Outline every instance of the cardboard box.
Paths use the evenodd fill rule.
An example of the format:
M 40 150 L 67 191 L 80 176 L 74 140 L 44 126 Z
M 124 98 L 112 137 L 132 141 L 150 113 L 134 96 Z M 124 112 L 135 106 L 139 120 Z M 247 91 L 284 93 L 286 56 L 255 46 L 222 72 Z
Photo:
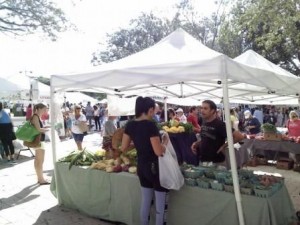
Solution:
M 278 133 L 263 133 L 263 137 L 265 141 L 266 140 L 281 141 L 282 139 L 282 135 Z
M 277 169 L 281 169 L 288 170 L 292 169 L 294 165 L 294 161 L 290 159 L 286 158 L 282 158 L 278 160 L 276 166 Z

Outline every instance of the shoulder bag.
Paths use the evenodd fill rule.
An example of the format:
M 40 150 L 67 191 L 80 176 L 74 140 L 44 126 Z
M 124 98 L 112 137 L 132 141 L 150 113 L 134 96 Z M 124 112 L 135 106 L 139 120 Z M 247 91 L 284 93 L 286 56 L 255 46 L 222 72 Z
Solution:
M 23 125 L 19 126 L 15 134 L 16 134 L 16 137 L 20 140 L 26 141 L 28 142 L 32 142 L 39 133 L 40 135 L 40 132 L 32 125 L 30 121 L 26 121 Z

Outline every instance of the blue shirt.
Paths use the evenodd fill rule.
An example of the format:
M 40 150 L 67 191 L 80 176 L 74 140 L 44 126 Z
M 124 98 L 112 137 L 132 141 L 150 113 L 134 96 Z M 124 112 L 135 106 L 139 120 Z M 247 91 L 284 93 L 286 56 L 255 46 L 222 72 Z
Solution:
M 0 124 L 4 124 L 11 123 L 11 119 L 7 113 L 8 112 L 6 112 L 3 110 L 1 110 L 0 113 Z

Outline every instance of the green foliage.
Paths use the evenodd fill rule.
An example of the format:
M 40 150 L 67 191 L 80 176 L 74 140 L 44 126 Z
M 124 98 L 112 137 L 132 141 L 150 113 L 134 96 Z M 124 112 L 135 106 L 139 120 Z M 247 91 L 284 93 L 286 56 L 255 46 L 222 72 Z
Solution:
M 93 57 L 91 61 L 95 66 L 104 63 L 111 62 L 125 57 L 143 50 L 155 44 L 163 38 L 178 28 L 182 28 L 185 30 L 197 39 L 208 45 L 209 47 L 214 48 L 215 46 L 215 39 L 218 33 L 219 27 L 224 18 L 223 6 L 227 4 L 228 0 L 217 0 L 216 2 L 219 6 L 217 11 L 210 17 L 201 17 L 194 8 L 190 0 L 183 0 L 180 4 L 176 6 L 177 9 L 175 14 L 172 19 L 162 18 L 155 16 L 152 12 L 148 14 L 144 13 L 136 19 L 131 20 L 130 25 L 128 29 L 122 29 L 111 34 L 107 34 L 107 49 L 103 51 L 98 50 L 93 53 Z
M 277 130 L 275 125 L 269 123 L 265 123 L 261 125 L 261 128 L 264 133 L 277 133 Z
M 300 69 L 295 60 L 300 58 L 300 2 L 292 0 L 242 0 L 236 2 L 226 23 L 223 23 L 220 36 L 218 40 L 224 53 L 232 57 L 239 55 L 243 51 L 247 49 L 252 49 L 274 63 L 278 64 L 296 75 L 300 76 Z
M 5 33 L 11 33 L 15 35 L 30 34 L 41 31 L 49 36 L 53 40 L 55 40 L 58 32 L 65 31 L 68 27 L 66 18 L 64 13 L 61 9 L 57 8 L 55 4 L 47 0 L 6 0 L 0 2 L 0 32 Z
M 152 13 L 148 14 L 143 14 L 136 19 L 131 21 L 129 25 L 133 28 L 126 29 L 122 29 L 112 34 L 107 34 L 108 42 L 107 40 L 108 46 L 106 51 L 97 51 L 93 53 L 93 57 L 92 62 L 95 65 L 109 62 L 114 61 L 120 59 L 147 48 L 153 45 L 159 41 L 168 34 L 174 30 L 169 24 L 169 21 L 161 19 L 153 15 Z

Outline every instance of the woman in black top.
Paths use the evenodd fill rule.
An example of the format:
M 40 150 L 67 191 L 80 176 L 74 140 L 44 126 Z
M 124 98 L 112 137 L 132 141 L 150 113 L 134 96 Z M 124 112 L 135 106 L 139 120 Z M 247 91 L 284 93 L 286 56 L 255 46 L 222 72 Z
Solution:
M 160 186 L 159 178 L 158 157 L 162 157 L 166 149 L 166 145 L 169 141 L 166 135 L 164 136 L 161 144 L 159 131 L 152 119 L 154 114 L 155 104 L 154 100 L 148 97 L 138 97 L 136 101 L 136 105 L 135 109 L 136 119 L 127 123 L 123 137 L 121 150 L 126 151 L 132 140 L 137 150 L 138 163 L 137 172 L 141 186 L 142 198 L 141 209 L 140 213 L 142 225 L 148 225 L 150 221 L 148 221 L 151 203 L 154 194 L 155 192 L 156 214 L 156 225 L 162 225 L 163 223 L 165 201 L 167 189 Z

